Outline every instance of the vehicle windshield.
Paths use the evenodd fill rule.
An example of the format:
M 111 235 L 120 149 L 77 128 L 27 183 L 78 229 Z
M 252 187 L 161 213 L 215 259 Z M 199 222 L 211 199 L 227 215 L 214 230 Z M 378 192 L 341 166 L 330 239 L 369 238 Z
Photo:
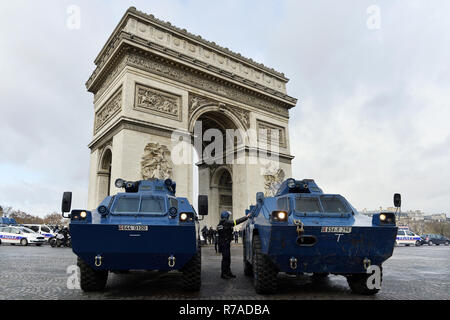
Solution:
M 339 196 L 320 196 L 320 198 L 316 197 L 310 197 L 300 196 L 295 198 L 295 211 L 303 213 L 348 213 L 352 211 L 346 202 Z
M 321 201 L 324 212 L 331 213 L 348 213 L 351 211 L 347 204 L 339 197 L 333 197 L 321 196 Z
M 117 199 L 113 208 L 112 212 L 116 214 L 134 214 L 138 213 L 145 214 L 162 214 L 166 212 L 166 207 L 165 198 L 161 197 L 149 196 L 143 196 L 141 197 L 121 197 Z
M 34 231 L 28 228 L 24 227 L 23 226 L 20 230 L 25 233 L 36 233 Z

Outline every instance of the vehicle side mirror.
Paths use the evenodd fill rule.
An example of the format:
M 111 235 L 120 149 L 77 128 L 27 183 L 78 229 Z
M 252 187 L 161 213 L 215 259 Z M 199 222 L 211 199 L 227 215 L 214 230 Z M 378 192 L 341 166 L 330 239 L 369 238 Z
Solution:
M 394 205 L 397 208 L 401 207 L 401 194 L 397 193 L 395 194 L 394 195 L 394 199 L 393 197 Z
M 262 204 L 264 201 L 264 193 L 262 192 L 257 192 L 256 197 L 256 201 L 258 204 Z
M 64 192 L 63 195 L 61 208 L 62 214 L 62 215 L 65 219 L 66 217 L 63 213 L 70 212 L 71 208 L 72 194 L 72 192 Z
M 206 195 L 199 195 L 198 198 L 198 207 L 199 215 L 206 216 L 204 215 L 208 215 L 208 196 Z

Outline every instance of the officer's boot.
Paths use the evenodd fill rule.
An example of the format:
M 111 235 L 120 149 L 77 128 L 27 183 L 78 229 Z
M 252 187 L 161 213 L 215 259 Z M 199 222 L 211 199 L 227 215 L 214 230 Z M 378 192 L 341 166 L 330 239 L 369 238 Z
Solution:
M 231 271 L 231 269 L 227 274 L 228 277 L 231 278 L 236 278 L 236 274 L 235 276 Z
M 228 274 L 222 273 L 221 276 L 222 279 L 227 279 L 227 280 L 231 278 Z

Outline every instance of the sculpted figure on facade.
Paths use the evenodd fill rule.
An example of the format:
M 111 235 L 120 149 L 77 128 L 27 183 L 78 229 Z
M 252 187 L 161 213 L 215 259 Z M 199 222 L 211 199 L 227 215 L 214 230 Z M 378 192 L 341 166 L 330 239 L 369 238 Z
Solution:
M 165 145 L 161 145 L 158 143 L 148 143 L 144 150 L 144 154 L 142 158 L 141 167 L 142 178 L 146 180 L 154 178 L 162 179 L 166 179 L 172 177 L 172 169 L 173 167 L 171 159 L 171 154 L 169 150 Z
M 282 169 L 277 166 L 272 162 L 270 162 L 264 167 L 263 174 L 264 178 L 265 196 L 268 197 L 274 196 L 278 190 L 278 189 L 285 178 L 285 173 Z

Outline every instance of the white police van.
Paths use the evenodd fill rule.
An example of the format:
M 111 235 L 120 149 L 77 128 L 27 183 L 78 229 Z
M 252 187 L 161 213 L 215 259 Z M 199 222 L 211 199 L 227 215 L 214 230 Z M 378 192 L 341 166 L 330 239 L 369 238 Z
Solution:
M 24 226 L 32 230 L 37 233 L 41 234 L 45 239 L 47 241 L 48 241 L 56 236 L 55 232 L 49 227 L 45 225 L 39 224 L 25 224 L 22 226 Z
M 41 235 L 28 228 L 24 227 L 6 226 L 8 227 L 0 227 L 0 238 L 2 245 L 7 243 L 12 244 L 19 244 L 23 246 L 27 246 L 29 244 L 34 244 L 38 246 L 42 245 L 45 241 L 45 238 Z
M 421 240 L 422 240 L 420 236 L 410 231 L 408 227 L 398 227 L 398 230 L 395 245 L 402 245 L 402 244 L 406 246 L 412 245 L 419 246 L 421 245 Z

